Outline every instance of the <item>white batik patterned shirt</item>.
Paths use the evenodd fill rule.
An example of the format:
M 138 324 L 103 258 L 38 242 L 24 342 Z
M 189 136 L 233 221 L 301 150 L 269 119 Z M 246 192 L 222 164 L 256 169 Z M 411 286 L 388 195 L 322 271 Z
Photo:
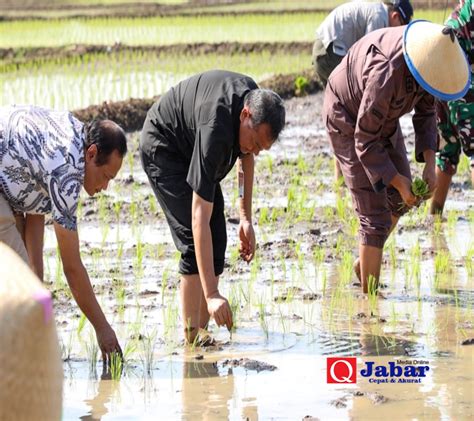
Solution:
M 81 188 L 83 184 L 85 167 L 84 154 L 84 137 L 83 124 L 72 116 L 69 112 L 49 110 L 32 106 L 0 107 L 0 190 L 14 211 L 30 214 L 44 214 L 51 213 L 54 221 L 69 230 L 77 230 L 76 212 Z

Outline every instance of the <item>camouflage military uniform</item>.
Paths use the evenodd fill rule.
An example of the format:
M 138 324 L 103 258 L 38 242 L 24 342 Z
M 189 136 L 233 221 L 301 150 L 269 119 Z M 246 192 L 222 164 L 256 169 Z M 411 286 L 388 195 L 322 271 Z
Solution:
M 438 102 L 437 106 L 439 138 L 439 142 L 437 156 L 437 165 L 442 171 L 452 175 L 456 173 L 456 169 L 459 162 L 460 154 L 462 149 L 466 155 L 471 158 L 471 167 L 474 167 L 474 81 L 472 71 L 472 65 L 474 62 L 474 54 L 473 39 L 470 34 L 474 32 L 473 0 L 459 0 L 461 1 L 445 24 L 456 30 L 456 35 L 461 46 L 466 54 L 471 65 L 471 86 L 465 97 L 459 100 L 446 102 Z

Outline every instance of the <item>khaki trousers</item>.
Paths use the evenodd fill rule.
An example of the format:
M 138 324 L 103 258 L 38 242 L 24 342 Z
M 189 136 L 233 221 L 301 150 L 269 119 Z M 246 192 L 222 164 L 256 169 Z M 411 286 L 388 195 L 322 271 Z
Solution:
M 9 204 L 1 192 L 0 195 L 0 242 L 4 243 L 12 249 L 29 265 L 29 258 L 22 238 L 16 226 L 16 220 Z

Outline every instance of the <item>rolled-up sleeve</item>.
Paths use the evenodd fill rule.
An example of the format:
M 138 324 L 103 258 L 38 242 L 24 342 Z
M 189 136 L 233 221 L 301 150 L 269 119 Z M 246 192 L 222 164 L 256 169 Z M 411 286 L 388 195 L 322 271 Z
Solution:
M 437 143 L 437 127 L 435 101 L 434 97 L 427 93 L 416 103 L 415 111 L 412 119 L 415 133 L 415 154 L 417 162 L 424 162 L 423 152 L 427 150 L 432 150 L 436 151 Z
M 360 105 L 354 135 L 356 153 L 375 191 L 380 191 L 390 184 L 391 181 L 398 172 L 391 160 L 381 141 L 382 130 L 390 108 L 391 99 L 396 88 L 397 79 L 392 77 L 391 65 L 382 57 L 380 57 L 380 61 L 374 65 L 368 76 L 362 99 Z

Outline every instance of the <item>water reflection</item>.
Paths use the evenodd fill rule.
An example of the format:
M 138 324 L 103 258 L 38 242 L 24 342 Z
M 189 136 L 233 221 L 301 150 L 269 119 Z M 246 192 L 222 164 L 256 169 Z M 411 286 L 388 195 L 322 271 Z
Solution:
M 194 420 L 199 419 L 204 421 L 229 418 L 229 406 L 234 394 L 234 378 L 232 368 L 229 368 L 220 373 L 217 363 L 213 362 L 192 361 L 183 363 L 182 405 L 182 420 Z
M 118 390 L 120 382 L 111 380 L 111 374 L 109 368 L 106 364 L 102 364 L 102 370 L 101 377 L 97 385 L 97 390 L 93 398 L 84 400 L 84 403 L 90 407 L 89 413 L 78 418 L 84 421 L 100 421 L 104 415 L 108 413 L 107 405 L 111 402 L 112 398 Z

